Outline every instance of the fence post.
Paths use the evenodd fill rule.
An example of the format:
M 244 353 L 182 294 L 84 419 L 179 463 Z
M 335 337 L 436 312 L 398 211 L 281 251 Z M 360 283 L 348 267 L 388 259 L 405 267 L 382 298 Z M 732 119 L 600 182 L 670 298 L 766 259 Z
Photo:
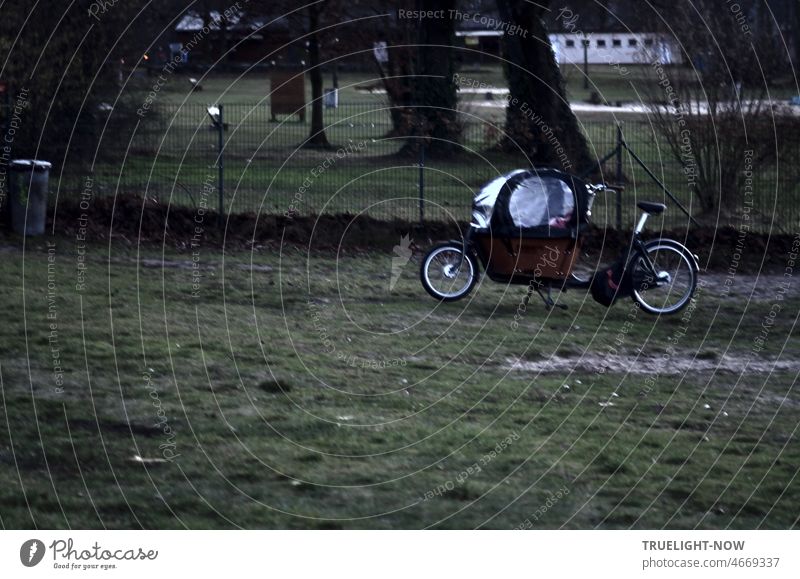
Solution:
M 219 118 L 217 126 L 218 132 L 218 157 L 217 161 L 218 171 L 218 224 L 221 228 L 224 220 L 224 162 L 223 158 L 224 138 L 224 120 L 223 105 L 219 103 Z
M 620 187 L 622 186 L 623 176 L 623 136 L 621 126 L 618 122 L 617 126 L 616 171 L 616 185 Z M 622 193 L 620 188 L 616 189 L 616 227 L 618 231 L 622 230 Z
M 424 221 L 424 177 L 425 155 L 425 143 L 424 139 L 420 139 L 421 144 L 419 152 L 419 181 L 418 185 L 419 193 L 419 215 L 420 225 L 423 225 Z
M 12 107 L 11 91 L 9 85 L 3 81 L 0 85 L 0 93 L 3 97 L 3 101 L 0 105 L 2 107 L 3 129 L 4 138 L 7 137 L 10 128 Z M 6 180 L 3 188 L 0 192 L 0 222 L 10 228 L 11 227 L 10 204 L 10 188 Z

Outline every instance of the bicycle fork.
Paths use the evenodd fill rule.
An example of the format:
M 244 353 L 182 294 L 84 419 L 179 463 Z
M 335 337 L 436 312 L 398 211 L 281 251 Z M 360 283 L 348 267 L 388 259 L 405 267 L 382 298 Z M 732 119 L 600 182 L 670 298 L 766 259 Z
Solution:
M 466 234 L 463 239 L 462 251 L 459 259 L 456 265 L 455 270 L 455 276 L 459 273 L 467 252 L 469 248 L 471 242 L 473 231 L 472 225 L 470 225 Z

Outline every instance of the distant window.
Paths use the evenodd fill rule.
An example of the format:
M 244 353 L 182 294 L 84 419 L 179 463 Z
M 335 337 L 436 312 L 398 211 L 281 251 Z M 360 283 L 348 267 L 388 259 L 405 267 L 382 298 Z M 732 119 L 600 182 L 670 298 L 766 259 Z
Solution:
M 586 47 L 589 47 L 590 45 L 590 40 L 586 39 L 582 40 L 582 45 Z
M 647 46 L 652 46 L 653 42 L 653 39 L 651 38 L 648 38 L 644 39 L 644 45 Z
M 637 46 L 638 42 L 637 39 L 632 38 L 628 40 L 628 46 L 632 46 L 631 47 Z
M 598 48 L 602 47 L 606 47 L 606 41 L 604 40 L 597 40 L 597 46 Z
M 617 39 L 613 39 L 612 42 L 612 46 L 615 47 L 621 47 L 621 40 Z
M 575 45 L 575 41 L 573 40 L 566 40 L 566 46 L 569 47 L 574 47 Z

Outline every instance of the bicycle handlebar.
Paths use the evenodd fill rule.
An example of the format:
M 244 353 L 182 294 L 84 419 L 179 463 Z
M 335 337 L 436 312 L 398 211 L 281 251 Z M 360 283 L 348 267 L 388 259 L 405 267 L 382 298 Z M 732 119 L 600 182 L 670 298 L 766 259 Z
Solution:
M 603 183 L 599 184 L 592 184 L 588 185 L 595 193 L 600 192 L 609 191 L 620 192 L 624 191 L 624 186 L 620 186 L 610 185 Z

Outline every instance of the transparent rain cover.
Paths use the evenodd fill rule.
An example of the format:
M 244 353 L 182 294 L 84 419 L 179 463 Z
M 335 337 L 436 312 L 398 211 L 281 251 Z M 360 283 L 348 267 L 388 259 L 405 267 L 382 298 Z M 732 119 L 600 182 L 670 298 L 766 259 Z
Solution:
M 534 175 L 523 181 L 514 189 L 509 200 L 509 212 L 516 226 L 522 228 L 530 228 L 543 226 L 558 227 L 567 227 L 575 207 L 574 195 L 567 183 L 560 179 L 554 178 L 544 178 Z
M 496 201 L 501 189 L 512 176 L 526 172 L 522 169 L 518 169 L 494 179 L 482 187 L 473 200 L 473 222 L 477 227 L 484 228 L 488 227 L 495 205 Z

